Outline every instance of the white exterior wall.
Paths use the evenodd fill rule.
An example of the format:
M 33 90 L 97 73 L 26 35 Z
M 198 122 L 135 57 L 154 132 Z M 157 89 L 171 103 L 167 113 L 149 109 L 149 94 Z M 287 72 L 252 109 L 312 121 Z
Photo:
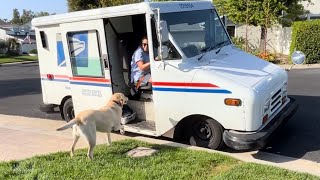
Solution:
M 278 53 L 289 54 L 290 45 L 291 39 L 291 29 L 292 28 L 288 27 L 283 28 L 279 25 L 280 26 L 275 26 L 272 28 L 268 28 L 267 39 L 267 50 L 270 52 L 274 53 Z M 251 48 L 259 48 L 261 31 L 260 27 L 250 26 L 247 27 L 249 43 L 251 44 Z M 246 26 L 244 25 L 237 25 L 236 28 L 236 37 L 241 37 L 245 38 L 246 36 Z
M 5 30 L 1 29 L 0 30 L 0 39 L 2 40 L 6 40 L 8 38 Z
M 291 36 L 291 27 L 284 27 L 284 28 L 279 25 L 268 29 L 267 40 L 267 50 L 271 52 L 283 53 L 288 55 L 290 50 Z M 312 4 L 307 3 L 309 2 L 304 1 L 300 4 L 304 5 L 305 10 L 311 11 L 307 18 L 314 17 L 316 17 L 315 16 L 320 18 L 320 0 L 311 0 Z M 259 47 L 260 37 L 260 31 L 261 33 L 260 27 L 249 26 L 248 29 L 248 35 L 249 41 L 253 46 L 258 47 Z M 246 26 L 244 25 L 237 25 L 236 28 L 236 37 L 241 37 L 245 38 L 246 36 Z
M 301 3 L 304 7 L 306 10 L 310 11 L 309 17 L 315 16 L 319 16 L 320 19 L 320 0 L 311 0 L 312 4 L 310 4 L 306 1 L 304 1 Z
M 29 53 L 31 50 L 36 49 L 37 49 L 37 47 L 35 43 L 31 44 L 21 44 L 20 48 L 20 52 L 23 53 Z

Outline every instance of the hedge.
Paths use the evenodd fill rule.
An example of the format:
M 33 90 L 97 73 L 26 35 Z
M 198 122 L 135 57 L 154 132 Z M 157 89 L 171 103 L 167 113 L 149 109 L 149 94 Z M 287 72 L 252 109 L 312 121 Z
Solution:
M 294 22 L 292 28 L 292 34 L 290 50 L 290 54 L 291 54 L 296 50 L 302 51 L 306 56 L 306 64 L 319 63 L 320 61 L 320 20 L 311 20 L 309 21 L 302 21 Z
M 31 49 L 33 50 L 29 51 L 30 54 L 37 54 L 37 49 Z

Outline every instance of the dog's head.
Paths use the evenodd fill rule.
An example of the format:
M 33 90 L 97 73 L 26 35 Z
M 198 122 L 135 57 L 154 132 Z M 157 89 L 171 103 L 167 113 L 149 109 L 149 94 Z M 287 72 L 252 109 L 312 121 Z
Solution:
M 119 104 L 122 108 L 124 104 L 127 104 L 128 100 L 128 99 L 124 94 L 120 93 L 116 93 L 111 97 L 112 98 L 110 99 L 118 104 Z

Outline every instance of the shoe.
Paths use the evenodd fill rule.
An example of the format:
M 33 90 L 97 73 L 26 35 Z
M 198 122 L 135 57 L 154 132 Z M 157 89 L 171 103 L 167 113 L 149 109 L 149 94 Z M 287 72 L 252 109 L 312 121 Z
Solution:
M 136 112 L 133 112 L 133 111 L 129 106 L 125 105 L 124 104 L 123 108 L 121 120 L 121 124 L 126 124 L 130 122 L 131 121 L 135 120 L 136 116 Z

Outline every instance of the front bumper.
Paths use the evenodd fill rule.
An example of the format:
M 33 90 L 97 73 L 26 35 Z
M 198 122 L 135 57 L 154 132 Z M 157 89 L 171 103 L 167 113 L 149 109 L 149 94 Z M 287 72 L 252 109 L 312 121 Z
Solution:
M 293 98 L 290 98 L 290 102 L 275 116 L 271 122 L 270 122 L 263 128 L 258 131 L 254 132 L 241 132 L 232 130 L 228 130 L 224 131 L 223 135 L 223 139 L 226 144 L 230 147 L 236 150 L 257 150 L 263 148 L 276 132 L 278 130 L 294 115 L 298 108 L 298 104 L 296 102 Z

